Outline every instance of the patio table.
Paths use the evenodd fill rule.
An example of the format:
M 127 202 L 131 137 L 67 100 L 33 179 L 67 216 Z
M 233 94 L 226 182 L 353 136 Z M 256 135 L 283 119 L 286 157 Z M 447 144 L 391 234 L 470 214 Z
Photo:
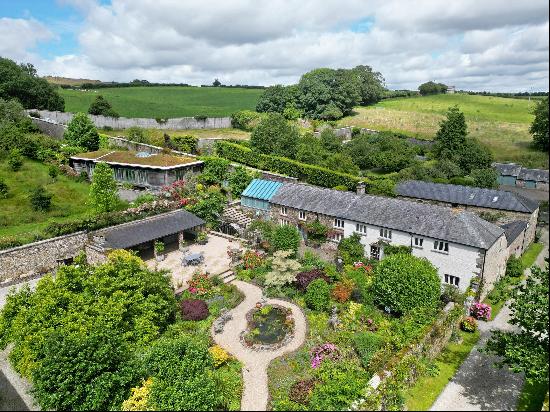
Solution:
M 182 257 L 182 265 L 184 266 L 193 265 L 197 265 L 203 262 L 204 258 L 203 254 L 201 253 L 193 253 Z

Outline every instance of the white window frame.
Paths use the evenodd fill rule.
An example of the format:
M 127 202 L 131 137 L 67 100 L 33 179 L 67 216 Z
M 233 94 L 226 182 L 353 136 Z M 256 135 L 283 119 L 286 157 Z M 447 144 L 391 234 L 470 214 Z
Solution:
M 446 274 L 444 276 L 444 283 L 447 284 L 457 287 L 459 287 L 460 281 L 460 277 L 452 275 Z
M 333 224 L 335 229 L 336 228 L 343 229 L 344 227 L 345 221 L 342 219 L 335 218 Z
M 330 236 L 330 240 L 334 242 L 338 243 L 342 240 L 344 236 L 343 234 L 339 232 L 335 232 Z
M 355 232 L 360 234 L 365 235 L 367 234 L 367 225 L 357 223 L 356 225 Z
M 434 246 L 433 250 L 440 253 L 449 253 L 449 243 L 447 242 L 437 240 L 435 241 L 434 242 Z
M 307 215 L 305 211 L 299 211 L 299 220 L 301 220 L 305 221 L 307 219 Z
M 381 238 L 386 239 L 392 240 L 392 230 L 384 228 L 380 228 L 380 232 L 379 233 Z
M 279 219 L 279 225 L 281 226 L 285 226 L 290 225 L 290 222 L 286 219 L 281 219 L 283 218 Z
M 285 206 L 281 206 L 280 213 L 281 215 L 286 216 L 287 216 L 288 212 L 288 208 Z

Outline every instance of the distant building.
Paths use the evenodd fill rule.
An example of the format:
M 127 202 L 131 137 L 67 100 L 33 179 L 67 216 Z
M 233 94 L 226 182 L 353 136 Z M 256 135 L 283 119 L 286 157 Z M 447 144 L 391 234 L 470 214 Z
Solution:
M 498 182 L 500 185 L 515 186 L 531 189 L 535 189 L 543 191 L 549 191 L 549 171 L 542 169 L 531 169 L 525 168 L 518 164 L 512 163 L 493 163 L 493 166 L 499 174 L 498 178 Z
M 96 163 L 104 162 L 111 166 L 114 171 L 115 181 L 122 183 L 128 183 L 140 187 L 156 189 L 182 179 L 189 174 L 196 174 L 202 170 L 203 162 L 195 158 L 164 153 L 155 154 L 143 152 L 101 150 L 75 155 L 70 158 L 70 164 L 77 173 L 85 172 L 91 179 Z
M 446 93 L 447 94 L 454 94 L 456 91 L 455 86 L 447 86 Z

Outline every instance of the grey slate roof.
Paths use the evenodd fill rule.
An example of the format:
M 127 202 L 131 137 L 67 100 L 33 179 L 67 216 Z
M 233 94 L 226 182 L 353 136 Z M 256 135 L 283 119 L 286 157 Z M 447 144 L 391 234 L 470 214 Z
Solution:
M 422 199 L 472 206 L 525 213 L 533 213 L 538 207 L 538 203 L 532 200 L 511 192 L 501 190 L 487 189 L 466 186 L 447 184 L 443 184 L 419 181 L 406 181 L 398 184 L 395 189 L 396 193 L 400 196 L 412 197 Z
M 538 182 L 542 182 L 549 183 L 549 171 L 540 169 L 531 169 L 521 168 L 517 178 L 521 180 L 529 180 Z
M 487 249 L 504 233 L 503 229 L 484 220 L 472 213 L 463 211 L 458 212 L 448 207 L 422 204 L 412 201 L 366 195 L 358 195 L 354 193 L 321 188 L 304 184 L 284 183 L 270 201 L 271 203 L 358 222 L 401 231 L 470 246 Z
M 509 245 L 527 228 L 527 221 L 514 221 L 509 223 L 501 225 L 501 228 L 504 229 L 506 238 Z
M 500 175 L 505 176 L 510 176 L 517 177 L 522 167 L 521 165 L 513 163 L 493 163 L 492 166 L 498 171 Z
M 174 211 L 161 214 L 151 217 L 133 222 L 125 223 L 100 230 L 94 234 L 105 238 L 105 247 L 115 249 L 123 249 L 164 237 L 205 224 L 205 221 L 186 210 L 181 209 Z

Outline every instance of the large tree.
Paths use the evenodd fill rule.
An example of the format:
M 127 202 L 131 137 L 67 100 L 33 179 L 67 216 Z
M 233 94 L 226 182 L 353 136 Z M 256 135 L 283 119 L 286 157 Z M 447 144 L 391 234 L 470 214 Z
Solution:
M 252 133 L 250 141 L 251 148 L 262 153 L 285 157 L 294 158 L 299 138 L 299 133 L 297 128 L 286 120 L 281 114 L 275 113 L 270 113 L 259 123 Z
M 535 118 L 530 128 L 530 132 L 533 137 L 533 143 L 536 148 L 541 151 L 548 152 L 549 148 L 549 101 L 548 96 L 539 102 L 536 107 L 534 111 Z
M 95 126 L 85 113 L 77 113 L 69 123 L 67 129 L 64 134 L 64 138 L 70 145 L 80 147 L 90 151 L 94 151 L 99 149 L 99 135 Z
M 285 108 L 295 104 L 296 102 L 298 91 L 296 85 L 287 86 L 275 85 L 265 89 L 260 98 L 256 106 L 256 111 L 261 112 L 275 112 L 283 114 Z
M 438 83 L 431 81 L 424 83 L 419 86 L 418 89 L 421 95 L 429 95 L 440 94 L 445 93 L 447 89 L 447 85 L 446 85 L 442 83 Z
M 446 114 L 446 118 L 440 122 L 440 127 L 435 137 L 435 148 L 436 156 L 441 159 L 450 159 L 455 158 L 466 142 L 466 138 L 468 133 L 464 114 L 459 109 L 456 105 L 449 108 Z
M 535 266 L 531 268 L 531 275 L 527 278 L 525 283 L 517 285 L 512 292 L 511 315 L 510 323 L 519 329 L 515 331 L 507 331 L 497 330 L 493 332 L 487 344 L 487 350 L 503 358 L 498 364 L 508 366 L 515 372 L 524 372 L 527 380 L 533 382 L 548 382 L 549 374 L 549 274 L 548 260 L 544 269 Z
M 368 105 L 373 104 L 381 100 L 384 90 L 384 78 L 380 72 L 375 72 L 370 66 L 364 65 L 359 65 L 352 69 L 351 70 L 352 74 L 359 79 L 359 89 L 361 100 L 361 105 Z
M 34 66 L 28 63 L 19 65 L 15 62 L 9 59 L 0 57 L 0 97 L 7 100 L 15 98 L 26 108 L 64 111 L 64 100 L 57 92 L 54 86 L 50 85 L 47 81 L 39 77 Z

